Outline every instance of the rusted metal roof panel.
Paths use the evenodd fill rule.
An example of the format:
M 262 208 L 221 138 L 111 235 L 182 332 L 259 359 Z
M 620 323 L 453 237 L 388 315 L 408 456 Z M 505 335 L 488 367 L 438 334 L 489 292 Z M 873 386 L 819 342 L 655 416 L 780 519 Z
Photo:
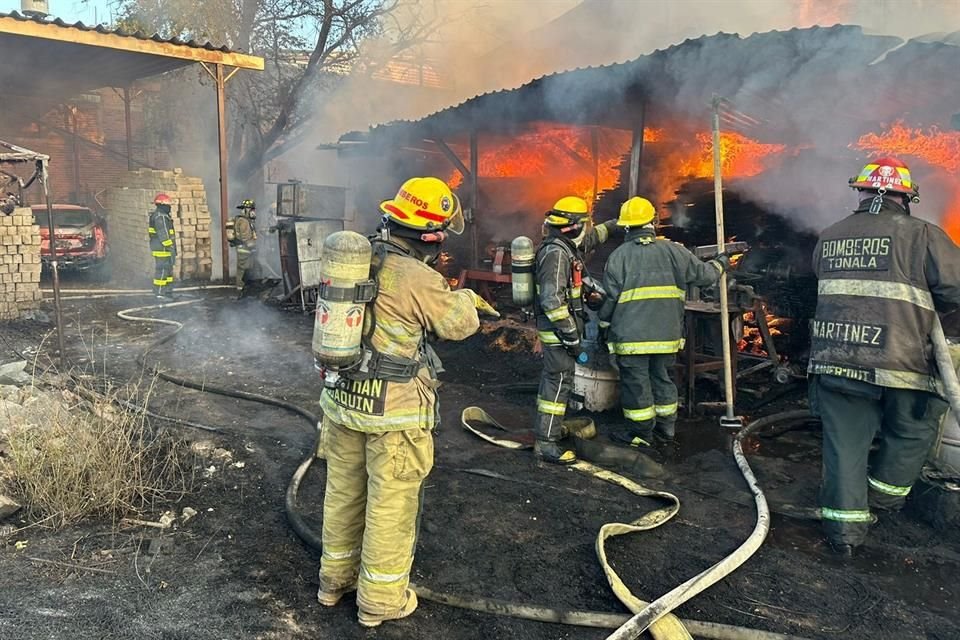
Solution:
M 126 86 L 135 80 L 166 72 L 197 62 L 219 64 L 246 69 L 261 70 L 265 67 L 262 58 L 218 47 L 210 43 L 186 42 L 176 38 L 165 39 L 156 34 L 130 33 L 101 26 L 89 27 L 81 23 L 69 24 L 63 21 L 29 17 L 14 13 L 0 13 L 0 58 L 4 63 L 0 68 L 0 87 L 25 95 L 42 95 L 63 94 L 107 86 Z

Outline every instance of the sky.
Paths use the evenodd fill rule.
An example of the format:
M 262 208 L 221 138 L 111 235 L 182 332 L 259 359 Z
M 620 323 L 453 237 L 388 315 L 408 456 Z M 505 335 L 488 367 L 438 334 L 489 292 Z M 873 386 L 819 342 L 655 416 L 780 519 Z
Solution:
M 110 7 L 118 4 L 117 0 L 49 0 L 50 13 L 54 16 L 70 22 L 80 21 L 86 24 L 94 24 L 110 22 Z M 0 0 L 0 12 L 21 11 L 21 0 Z

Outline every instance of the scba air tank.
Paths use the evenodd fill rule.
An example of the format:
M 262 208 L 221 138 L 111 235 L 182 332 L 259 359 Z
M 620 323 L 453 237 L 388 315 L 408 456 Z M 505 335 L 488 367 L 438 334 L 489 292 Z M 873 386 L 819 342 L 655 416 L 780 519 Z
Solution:
M 533 304 L 535 289 L 535 255 L 534 244 L 530 238 L 521 235 L 511 242 L 511 273 L 513 302 L 519 306 L 525 307 Z
M 364 236 L 352 231 L 340 231 L 331 234 L 324 240 L 321 261 L 321 282 L 316 310 L 312 347 L 317 366 L 335 370 L 356 365 L 361 358 L 363 325 L 366 303 L 370 301 L 375 293 L 375 286 L 370 280 L 371 244 Z

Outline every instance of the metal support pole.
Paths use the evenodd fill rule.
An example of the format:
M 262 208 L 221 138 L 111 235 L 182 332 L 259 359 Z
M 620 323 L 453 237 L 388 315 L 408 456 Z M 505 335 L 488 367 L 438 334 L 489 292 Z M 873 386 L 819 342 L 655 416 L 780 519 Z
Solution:
M 124 87 L 123 94 L 125 125 L 125 135 L 127 162 L 128 171 L 133 171 L 134 169 L 132 154 L 132 136 L 131 97 L 129 87 Z
M 48 219 L 49 245 L 51 260 L 50 260 L 54 297 L 54 301 L 61 373 L 65 374 L 67 372 L 62 310 L 61 303 L 56 241 L 54 216 L 49 188 L 49 175 L 46 161 L 39 161 L 43 188 Z
M 223 64 L 216 63 L 215 80 L 217 99 L 219 158 L 220 204 L 220 227 L 222 272 L 223 282 L 229 282 L 229 253 L 225 230 L 228 220 L 228 178 L 225 97 L 225 82 Z
M 472 268 L 476 269 L 480 267 L 479 259 L 479 241 L 476 216 L 479 204 L 479 174 L 478 141 L 476 131 L 471 131 L 469 140 L 470 152 L 470 196 L 471 200 L 470 207 L 471 211 L 470 218 L 470 234 L 471 256 L 470 256 Z
M 720 277 L 720 309 L 723 358 L 723 376 L 725 399 L 725 414 L 721 421 L 722 426 L 739 427 L 743 423 L 734 415 L 734 391 L 733 384 L 729 305 L 726 272 Z M 722 162 L 719 113 L 721 101 L 720 96 L 714 96 L 712 103 L 713 110 L 712 119 L 712 137 L 713 149 L 715 214 L 718 251 L 723 252 L 725 248 L 725 235 L 722 184 Z
M 632 198 L 638 194 L 639 186 L 639 180 L 642 157 L 643 142 L 645 129 L 645 104 L 641 104 L 639 112 L 639 120 L 634 124 L 631 150 L 630 165 L 630 176 L 628 188 L 628 197 Z

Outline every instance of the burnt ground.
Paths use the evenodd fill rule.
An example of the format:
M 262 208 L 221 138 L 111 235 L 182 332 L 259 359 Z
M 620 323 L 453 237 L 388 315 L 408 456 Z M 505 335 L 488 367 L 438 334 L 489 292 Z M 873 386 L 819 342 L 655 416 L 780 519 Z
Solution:
M 88 522 L 56 533 L 36 526 L 19 531 L 0 548 L 0 639 L 97 638 L 215 639 L 472 638 L 601 639 L 608 632 L 495 617 L 424 602 L 413 617 L 368 631 L 358 626 L 352 598 L 329 610 L 316 604 L 318 553 L 304 546 L 287 526 L 282 500 L 289 477 L 313 444 L 314 430 L 301 418 L 283 410 L 155 382 L 149 403 L 155 411 L 210 425 L 221 432 L 181 431 L 189 440 L 212 440 L 244 467 L 197 459 L 195 490 L 176 505 L 160 505 L 145 517 L 155 519 L 165 509 L 195 508 L 199 515 L 169 532 Z M 526 426 L 532 417 L 533 396 L 503 386 L 537 380 L 538 361 L 526 351 L 507 353 L 492 345 L 493 334 L 439 347 L 447 369 L 442 396 L 443 425 L 437 440 L 436 468 L 427 481 L 425 512 L 413 580 L 443 591 L 572 608 L 624 613 L 605 581 L 593 550 L 597 530 L 605 521 L 630 521 L 657 504 L 563 468 L 538 466 L 529 452 L 513 452 L 484 443 L 459 427 L 462 407 L 479 404 L 508 425 Z M 960 563 L 960 532 L 935 530 L 910 510 L 881 519 L 862 554 L 848 565 L 834 558 L 820 540 L 816 523 L 775 515 L 771 532 L 762 549 L 738 571 L 676 611 L 682 617 L 736 624 L 812 638 L 945 639 L 960 637 L 955 580 Z M 708 419 L 680 421 L 677 445 L 663 451 L 665 475 L 643 483 L 677 493 L 681 501 L 680 515 L 659 529 L 614 540 L 609 545 L 610 558 L 625 581 L 641 597 L 652 599 L 724 557 L 748 536 L 756 520 L 752 501 L 729 453 L 730 436 Z M 210 292 L 201 303 L 158 314 L 186 320 L 187 328 L 148 359 L 179 375 L 284 398 L 315 412 L 319 386 L 310 355 L 311 318 L 246 300 L 237 302 Z M 68 301 L 68 348 L 72 361 L 120 380 L 142 377 L 135 355 L 168 328 L 118 321 L 113 312 L 149 299 Z M 750 442 L 751 462 L 776 511 L 814 506 L 819 470 L 819 439 L 815 429 L 805 428 Z M 35 354 L 50 325 L 20 321 L 0 328 L 0 349 Z M 301 490 L 301 506 L 312 524 L 320 526 L 324 465 L 317 464 Z M 803 393 L 800 388 L 754 414 L 796 405 Z M 483 468 L 511 479 L 489 478 L 463 472 Z M 616 418 L 598 416 L 601 431 Z M 213 477 L 203 478 L 202 468 L 217 466 Z

